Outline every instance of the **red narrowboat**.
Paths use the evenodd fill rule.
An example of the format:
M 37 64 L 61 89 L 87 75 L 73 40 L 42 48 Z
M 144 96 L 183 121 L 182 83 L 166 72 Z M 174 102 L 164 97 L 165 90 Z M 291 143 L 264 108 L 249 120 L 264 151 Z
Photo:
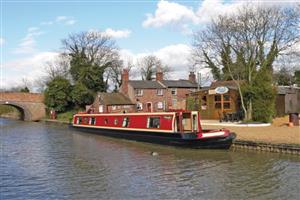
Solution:
M 229 130 L 224 129 L 216 130 L 203 130 L 201 126 L 199 112 L 195 111 L 176 111 L 172 112 L 161 112 L 139 113 L 105 113 L 97 114 L 79 113 L 74 115 L 73 118 L 72 126 L 77 129 L 108 136 L 129 139 L 138 141 L 169 145 L 193 148 L 205 148 L 228 149 L 232 143 L 235 137 L 235 133 L 230 133 Z

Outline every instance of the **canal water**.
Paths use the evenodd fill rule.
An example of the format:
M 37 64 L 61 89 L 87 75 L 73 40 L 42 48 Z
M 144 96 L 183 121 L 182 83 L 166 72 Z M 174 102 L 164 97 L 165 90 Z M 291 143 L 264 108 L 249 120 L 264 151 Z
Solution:
M 114 199 L 262 199 L 300 199 L 300 157 L 292 155 L 283 155 L 271 153 L 220 151 L 221 150 L 192 150 L 169 147 L 115 139 L 70 130 L 64 125 L 27 122 L 0 119 L 1 125 L 0 143 L 1 147 L 0 168 L 0 199 Z M 158 152 L 159 156 L 150 156 L 153 151 Z

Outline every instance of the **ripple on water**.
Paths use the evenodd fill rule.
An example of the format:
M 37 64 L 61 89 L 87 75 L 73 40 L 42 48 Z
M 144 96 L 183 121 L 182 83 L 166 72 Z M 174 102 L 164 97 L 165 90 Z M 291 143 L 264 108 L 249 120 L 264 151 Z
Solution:
M 295 156 L 283 156 L 275 154 L 248 152 L 237 152 L 210 150 L 189 150 L 108 138 L 100 136 L 67 130 L 65 126 L 51 125 L 2 120 L 2 130 L 0 134 L 1 156 L 0 169 L 0 187 L 1 199 L 149 199 L 298 199 L 300 188 L 299 184 L 300 178 L 300 158 Z M 159 156 L 151 156 L 149 152 L 158 152 Z

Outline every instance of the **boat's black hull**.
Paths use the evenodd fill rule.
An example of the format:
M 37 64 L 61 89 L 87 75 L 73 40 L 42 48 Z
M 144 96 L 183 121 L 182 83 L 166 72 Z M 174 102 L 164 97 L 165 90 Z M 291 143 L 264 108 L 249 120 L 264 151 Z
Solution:
M 111 137 L 126 139 L 144 142 L 174 146 L 190 148 L 205 149 L 228 149 L 231 145 L 236 136 L 234 133 L 230 133 L 230 135 L 226 137 L 211 138 L 201 139 L 195 140 L 197 139 L 182 139 L 180 134 L 175 134 L 155 132 L 146 132 L 138 131 L 120 130 L 106 129 L 71 126 L 70 127 L 81 131 L 98 134 Z

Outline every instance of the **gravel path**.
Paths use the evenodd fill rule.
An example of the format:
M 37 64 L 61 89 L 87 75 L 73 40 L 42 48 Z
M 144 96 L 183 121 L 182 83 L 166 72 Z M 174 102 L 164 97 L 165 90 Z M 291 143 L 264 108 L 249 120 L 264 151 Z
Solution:
M 217 129 L 224 128 L 236 133 L 237 134 L 237 138 L 238 140 L 242 140 L 260 142 L 279 144 L 296 144 L 300 145 L 300 126 L 289 127 L 287 126 L 288 118 L 289 117 L 284 117 L 282 118 L 278 118 L 274 120 L 271 126 L 263 127 L 233 127 L 223 126 L 222 126 L 221 122 L 219 126 L 206 125 L 202 125 L 203 130 L 204 129 Z

